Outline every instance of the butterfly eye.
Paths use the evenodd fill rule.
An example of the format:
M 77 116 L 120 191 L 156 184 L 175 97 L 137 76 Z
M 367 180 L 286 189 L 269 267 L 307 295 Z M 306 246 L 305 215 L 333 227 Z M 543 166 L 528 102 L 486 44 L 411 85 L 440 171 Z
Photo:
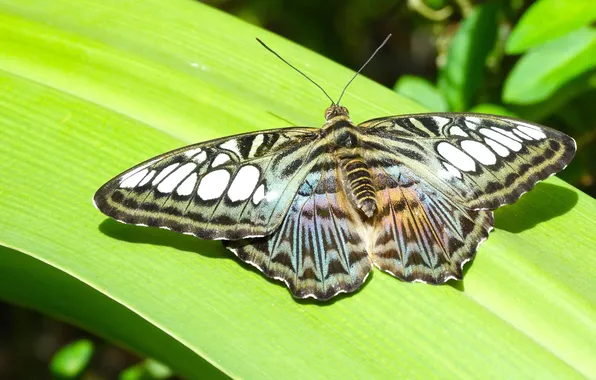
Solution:
M 325 112 L 325 120 L 329 120 L 333 117 L 332 114 L 333 114 L 335 105 L 331 105 L 333 106 L 328 107 Z
M 341 106 L 336 104 L 332 105 L 326 109 L 325 114 L 325 119 L 328 121 L 335 117 L 340 116 L 349 116 L 349 113 L 346 107 Z

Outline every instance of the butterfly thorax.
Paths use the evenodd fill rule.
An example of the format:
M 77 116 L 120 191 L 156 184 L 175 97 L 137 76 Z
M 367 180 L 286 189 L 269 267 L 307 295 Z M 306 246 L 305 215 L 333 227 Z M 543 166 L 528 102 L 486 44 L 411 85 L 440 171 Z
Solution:
M 376 191 L 370 169 L 366 163 L 362 156 L 362 149 L 360 145 L 359 129 L 350 121 L 347 108 L 333 105 L 326 112 L 327 121 L 321 131 L 322 136 L 329 140 L 330 153 L 334 156 L 338 163 L 339 174 L 344 188 L 350 202 L 365 215 L 369 218 L 373 216 L 378 209 L 376 195 Z

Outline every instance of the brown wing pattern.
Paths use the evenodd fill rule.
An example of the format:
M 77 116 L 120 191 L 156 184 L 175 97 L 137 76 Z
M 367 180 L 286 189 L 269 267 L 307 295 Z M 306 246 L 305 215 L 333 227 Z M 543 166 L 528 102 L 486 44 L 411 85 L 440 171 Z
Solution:
M 372 169 L 377 182 L 379 210 L 376 218 L 372 241 L 372 260 L 377 267 L 405 281 L 415 281 L 439 284 L 453 278 L 462 279 L 462 266 L 473 257 L 479 244 L 487 238 L 493 224 L 493 212 L 487 211 L 465 209 L 421 180 L 418 176 L 404 166 L 395 165 L 389 167 L 377 166 Z
M 295 297 L 300 298 L 313 297 L 319 299 L 328 299 L 341 292 L 350 292 L 358 289 L 365 280 L 371 269 L 371 264 L 367 251 L 366 237 L 368 236 L 360 217 L 348 201 L 339 179 L 336 162 L 322 158 L 308 175 L 294 198 L 290 209 L 278 230 L 266 237 L 224 242 L 225 246 L 232 251 L 241 259 L 255 266 L 268 276 L 285 282 Z

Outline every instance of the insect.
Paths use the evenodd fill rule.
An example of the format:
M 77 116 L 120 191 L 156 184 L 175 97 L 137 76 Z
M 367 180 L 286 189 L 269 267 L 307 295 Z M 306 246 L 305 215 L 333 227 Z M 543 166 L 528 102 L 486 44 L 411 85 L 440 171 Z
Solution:
M 383 117 L 353 125 L 347 109 L 339 104 L 347 87 L 387 40 L 389 36 L 345 86 L 338 101 L 334 102 L 321 87 L 309 78 L 332 102 L 325 114 L 325 124 L 320 128 L 295 127 L 253 132 L 207 141 L 168 152 L 133 167 L 104 184 L 94 196 L 94 203 L 101 212 L 123 223 L 164 228 L 205 239 L 223 240 L 225 247 L 269 277 L 283 281 L 296 298 L 312 297 L 325 300 L 343 292 L 351 292 L 359 289 L 374 266 L 404 281 L 439 284 L 451 279 L 461 279 L 463 265 L 474 257 L 477 247 L 486 239 L 493 226 L 493 209 L 514 202 L 538 182 L 565 168 L 575 154 L 576 144 L 572 138 L 555 130 L 512 118 L 466 113 L 430 113 Z M 306 76 L 259 40 L 263 46 L 301 74 Z

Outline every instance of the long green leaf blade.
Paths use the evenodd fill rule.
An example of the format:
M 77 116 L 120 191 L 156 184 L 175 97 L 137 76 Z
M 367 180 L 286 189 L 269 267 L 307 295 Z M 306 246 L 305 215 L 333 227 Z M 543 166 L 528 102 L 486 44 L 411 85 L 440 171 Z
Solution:
M 327 304 L 294 301 L 283 286 L 265 280 L 261 274 L 234 259 L 219 244 L 157 230 L 122 225 L 104 218 L 91 204 L 91 195 L 106 179 L 137 162 L 182 144 L 237 132 L 292 124 L 321 125 L 325 100 L 312 85 L 292 73 L 246 36 L 258 35 L 332 92 L 339 92 L 351 72 L 265 32 L 195 2 L 186 1 L 130 3 L 61 0 L 51 3 L 14 1 L 0 5 L 0 203 L 0 243 L 6 247 L 0 251 L 0 297 L 56 313 L 150 355 L 189 377 L 217 376 L 214 367 L 229 375 L 248 378 L 367 377 L 579 377 L 596 373 L 592 358 L 596 352 L 596 285 L 592 279 L 596 264 L 594 236 L 596 201 L 554 178 L 540 185 L 517 204 L 497 212 L 497 230 L 482 246 L 462 286 L 429 286 L 403 283 L 378 271 L 359 293 Z M 383 115 L 421 111 L 415 104 L 361 77 L 344 100 L 356 121 Z M 79 304 L 58 303 L 56 298 L 71 288 L 93 290 L 104 306 L 119 309 L 110 315 L 129 315 L 124 326 L 101 318 L 101 308 L 86 314 Z M 56 270 L 69 278 L 67 286 L 58 286 Z M 47 273 L 36 277 L 53 281 L 30 281 L 26 273 Z M 212 364 L 197 369 L 202 360 Z

